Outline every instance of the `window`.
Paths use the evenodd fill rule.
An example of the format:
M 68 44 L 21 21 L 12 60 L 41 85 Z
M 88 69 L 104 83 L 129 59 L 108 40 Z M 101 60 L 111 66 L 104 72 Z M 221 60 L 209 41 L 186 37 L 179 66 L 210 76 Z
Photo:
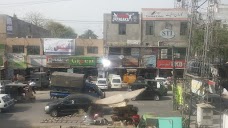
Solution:
M 109 55 L 121 55 L 121 48 L 109 48 Z
M 146 35 L 154 35 L 154 21 L 146 21 Z
M 181 22 L 180 27 L 180 35 L 187 35 L 187 29 L 188 31 L 187 22 Z
M 74 54 L 79 55 L 84 55 L 84 46 L 76 46 L 75 52 L 77 52 Z
M 88 46 L 87 49 L 87 53 L 98 54 L 98 47 L 94 46 Z
M 123 50 L 123 54 L 126 56 L 130 56 L 131 54 L 131 48 L 124 48 Z
M 119 24 L 119 35 L 126 35 L 126 24 Z
M 22 45 L 13 45 L 12 48 L 12 52 L 15 53 L 24 53 L 24 46 Z
M 27 54 L 30 55 L 39 55 L 40 53 L 40 47 L 38 46 L 27 46 Z

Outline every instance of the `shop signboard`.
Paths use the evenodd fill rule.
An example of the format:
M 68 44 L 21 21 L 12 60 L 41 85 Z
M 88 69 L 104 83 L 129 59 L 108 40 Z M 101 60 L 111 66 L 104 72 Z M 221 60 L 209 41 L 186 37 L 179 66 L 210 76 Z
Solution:
M 143 58 L 143 66 L 145 67 L 149 67 L 156 68 L 156 55 L 144 55 Z
M 27 66 L 25 62 L 25 54 L 23 53 L 8 53 L 7 56 L 8 63 L 8 67 L 14 69 L 23 69 L 27 68 Z
M 6 30 L 7 34 L 13 34 L 13 27 L 12 18 L 8 16 L 6 18 Z
M 96 58 L 97 57 L 80 57 L 73 56 L 69 57 L 69 58 L 68 62 L 70 66 L 96 66 L 97 63 Z
M 194 78 L 191 82 L 191 87 L 192 93 L 194 93 L 198 95 L 203 95 L 204 93 L 202 86 L 202 81 L 194 80 Z
M 66 56 L 56 55 L 47 55 L 46 57 L 47 63 L 47 67 L 54 67 L 65 68 L 70 67 L 68 62 L 69 58 L 69 56 L 65 55 Z
M 142 11 L 142 19 L 145 20 L 172 20 L 183 21 L 187 21 L 188 19 L 188 11 L 185 9 L 177 9 L 169 8 L 171 9 L 157 8 L 143 8 Z
M 28 55 L 27 61 L 28 67 L 46 67 L 46 61 L 47 63 L 46 59 L 47 60 L 45 55 Z
M 173 61 L 171 60 L 157 60 L 157 68 L 160 69 L 172 69 L 173 67 Z M 175 69 L 184 69 L 185 67 L 185 60 L 175 60 Z
M 44 38 L 43 40 L 44 54 L 47 55 L 74 55 L 75 53 L 75 40 L 73 39 L 69 39 L 53 38 Z
M 123 67 L 138 67 L 138 64 L 139 62 L 137 57 L 129 56 L 125 56 L 123 59 Z
M 119 55 L 109 55 L 108 58 L 110 61 L 111 62 L 110 67 L 114 68 L 119 67 L 123 66 L 122 65 L 122 62 L 123 56 Z
M 160 36 L 166 39 L 170 39 L 175 37 L 175 35 L 174 31 L 173 31 L 169 29 L 163 29 L 162 31 L 161 29 Z
M 112 11 L 111 14 L 111 19 L 112 23 L 117 24 L 123 23 L 128 24 L 139 24 L 139 13 L 137 12 L 124 12 L 116 11 Z

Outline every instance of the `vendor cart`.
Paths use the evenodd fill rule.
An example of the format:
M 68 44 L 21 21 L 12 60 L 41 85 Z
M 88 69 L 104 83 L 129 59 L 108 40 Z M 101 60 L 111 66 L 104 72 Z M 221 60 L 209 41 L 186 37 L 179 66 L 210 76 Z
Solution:
M 33 94 L 33 92 L 31 86 L 30 86 L 26 84 L 14 82 L 10 83 L 5 85 L 5 93 L 10 95 L 11 97 L 15 99 L 16 102 L 34 102 L 36 98 L 35 97 Z

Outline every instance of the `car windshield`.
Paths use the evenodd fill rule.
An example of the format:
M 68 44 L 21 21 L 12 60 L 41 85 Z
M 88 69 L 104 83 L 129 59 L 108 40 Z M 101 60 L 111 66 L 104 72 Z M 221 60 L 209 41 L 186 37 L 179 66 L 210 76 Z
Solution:
M 114 79 L 113 78 L 112 83 L 121 83 L 120 79 Z
M 98 80 L 98 84 L 106 84 L 106 81 L 104 80 Z
M 7 96 L 3 96 L 2 99 L 5 103 L 6 102 L 10 100 L 11 99 L 9 95 L 5 95 Z

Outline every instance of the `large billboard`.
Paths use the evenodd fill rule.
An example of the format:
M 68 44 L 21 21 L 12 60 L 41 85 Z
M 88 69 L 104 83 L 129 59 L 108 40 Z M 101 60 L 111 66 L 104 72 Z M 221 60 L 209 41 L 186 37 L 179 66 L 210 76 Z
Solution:
M 112 12 L 111 13 L 111 22 L 115 24 L 125 23 L 126 24 L 138 24 L 139 22 L 139 13 L 137 12 L 124 12 L 114 11 Z
M 14 69 L 23 69 L 27 68 L 27 64 L 25 62 L 25 54 L 23 53 L 8 53 L 7 55 L 8 67 Z
M 73 39 L 68 39 L 52 38 L 44 38 L 43 40 L 44 54 L 47 55 L 74 55 L 75 53 L 75 40 Z
M 173 20 L 184 21 L 188 20 L 188 13 L 186 9 L 172 9 L 174 8 L 167 9 L 161 8 L 163 9 L 157 8 L 143 8 L 142 11 L 142 19 L 145 20 Z

